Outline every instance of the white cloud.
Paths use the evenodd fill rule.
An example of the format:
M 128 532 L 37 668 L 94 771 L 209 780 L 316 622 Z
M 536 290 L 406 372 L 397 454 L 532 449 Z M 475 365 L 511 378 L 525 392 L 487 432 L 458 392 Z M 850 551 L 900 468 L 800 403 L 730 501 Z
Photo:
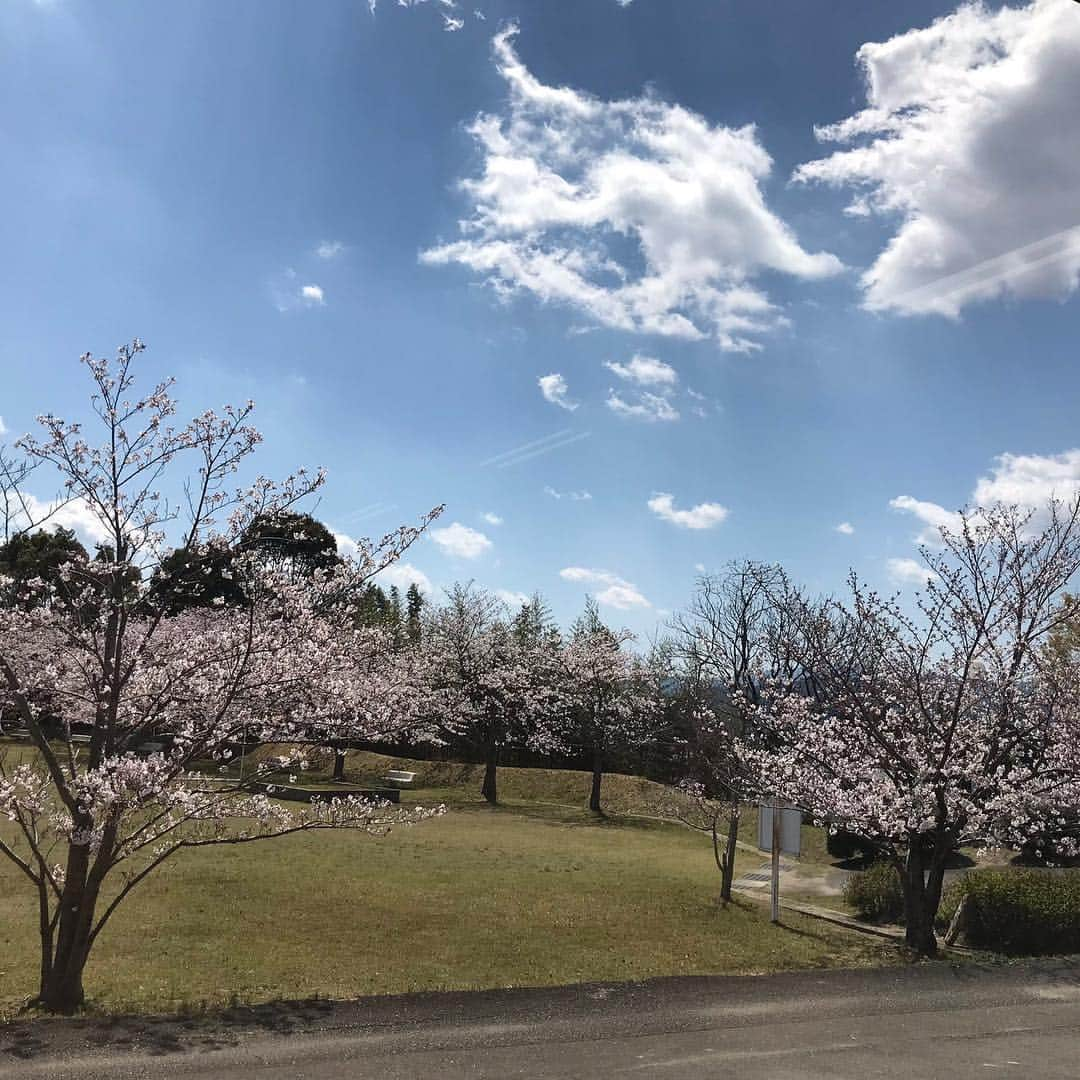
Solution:
M 657 387 L 657 392 L 643 390 L 638 393 L 636 400 L 628 401 L 615 390 L 609 390 L 606 406 L 620 416 L 655 421 L 676 421 L 681 416 L 672 402 L 671 394 L 678 382 L 678 374 L 672 366 L 655 358 L 638 354 L 626 363 L 606 361 L 604 365 L 620 378 L 639 387 Z
M 331 528 L 331 532 L 337 545 L 338 551 L 342 555 L 352 558 L 356 558 L 359 554 L 359 547 L 356 541 L 352 537 L 347 534 L 335 531 Z
M 717 503 L 702 503 L 686 510 L 679 510 L 675 508 L 673 495 L 665 493 L 657 493 L 647 503 L 649 509 L 661 519 L 682 528 L 697 530 L 710 529 L 722 523 L 729 516 L 729 509 Z
M 496 596 L 511 609 L 515 610 L 530 603 L 530 597 L 525 593 L 502 589 L 497 589 L 495 592 Z
M 691 398 L 694 403 L 690 408 L 693 415 L 703 419 L 710 415 L 709 404 L 708 399 L 705 395 L 687 386 L 686 391 L 687 396 Z
M 604 366 L 621 378 L 635 383 L 641 386 L 657 386 L 674 387 L 678 381 L 678 375 L 674 367 L 661 360 L 636 353 L 626 364 L 613 361 L 605 361 Z
M 292 268 L 288 268 L 271 278 L 269 286 L 272 299 L 278 311 L 284 313 L 303 308 L 310 308 L 325 305 L 325 297 L 323 289 L 317 284 L 301 284 L 296 271 Z
M 570 88 L 544 85 L 525 67 L 514 49 L 515 25 L 494 37 L 495 64 L 509 91 L 502 114 L 479 114 L 469 129 L 484 158 L 482 174 L 461 183 L 472 209 L 458 239 L 423 252 L 422 260 L 431 265 L 458 264 L 486 279 L 502 297 L 525 291 L 542 301 L 566 305 L 610 328 L 694 340 L 713 337 L 723 349 L 745 352 L 759 347 L 756 338 L 782 321 L 778 310 L 753 280 L 761 272 L 779 272 L 805 279 L 822 278 L 842 268 L 834 255 L 805 252 L 789 227 L 767 207 L 761 187 L 773 167 L 752 126 L 729 128 L 651 95 L 609 102 Z M 629 258 L 621 255 L 627 240 L 637 249 Z
M 990 475 L 978 478 L 973 495 L 975 505 L 987 506 L 998 502 L 1033 509 L 1043 509 L 1052 498 L 1069 502 L 1080 489 L 1080 449 L 1072 449 L 1056 455 L 1019 455 L 1007 453 L 998 456 Z
M 917 543 L 934 546 L 941 544 L 941 533 L 942 529 L 955 533 L 961 526 L 961 518 L 959 514 L 932 502 L 916 499 L 905 494 L 890 500 L 889 505 L 894 509 L 910 513 L 926 526 L 915 538 Z
M 340 241 L 323 241 L 317 247 L 315 252 L 318 257 L 325 260 L 330 260 L 335 258 L 343 252 L 345 245 Z
M 835 531 L 840 534 L 847 536 L 853 535 L 855 531 L 854 527 L 850 522 L 844 521 L 835 526 Z
M 0 416 L 0 436 L 7 434 L 8 429 L 4 421 L 2 416 Z
M 593 497 L 591 493 L 586 490 L 574 491 L 560 491 L 550 486 L 545 486 L 544 491 L 545 494 L 557 500 L 567 499 L 571 501 L 591 501 Z
M 423 571 L 408 562 L 396 561 L 375 576 L 377 582 L 387 587 L 395 585 L 403 592 L 412 584 L 416 584 L 422 593 L 430 594 L 434 591 L 431 581 Z M 344 533 L 332 531 L 339 553 L 350 558 L 359 558 L 360 550 L 356 540 Z
M 552 373 L 538 378 L 537 382 L 544 398 L 551 403 L 572 412 L 578 408 L 578 403 L 571 401 L 568 396 L 569 390 L 568 385 L 562 375 L 558 373 Z
M 1080 449 L 1071 449 L 1055 455 L 1021 454 L 1004 453 L 998 456 L 989 474 L 977 478 L 969 503 L 973 507 L 989 507 L 997 504 L 1012 505 L 1034 513 L 1036 526 L 1043 520 L 1051 498 L 1068 503 L 1080 493 Z M 961 528 L 961 515 L 935 503 L 916 499 L 906 495 L 891 499 L 889 506 L 911 513 L 927 526 L 915 539 L 918 543 L 930 545 L 940 544 L 940 531 L 942 527 L 954 533 Z
M 458 522 L 454 522 L 449 526 L 431 530 L 430 535 L 432 539 L 446 554 L 458 558 L 471 560 L 478 558 L 493 547 L 492 541 L 482 533 Z
M 16 529 L 25 529 L 33 524 L 34 528 L 40 527 L 48 530 L 60 526 L 74 531 L 85 546 L 92 550 L 97 544 L 108 542 L 112 533 L 84 499 L 75 499 L 65 502 L 58 500 L 43 500 L 30 493 L 23 495 L 27 513 L 20 510 L 13 515 L 12 526 Z
M 417 8 L 427 4 L 430 0 L 396 0 L 396 6 L 402 8 Z M 453 10 L 459 7 L 457 0 L 435 0 L 438 4 L 447 9 Z M 473 17 L 478 21 L 487 21 L 487 16 L 482 9 L 473 9 Z M 379 0 L 367 0 L 367 4 L 370 14 L 375 15 L 379 5 Z M 634 0 L 614 0 L 617 5 L 624 8 L 629 6 Z M 54 0 L 34 0 L 38 5 L 43 6 L 56 1 Z M 448 17 L 444 14 L 444 19 Z
M 500 526 L 504 523 L 504 519 L 500 516 L 492 512 L 484 512 L 481 516 L 486 523 L 493 526 Z
M 434 591 L 431 581 L 425 573 L 408 562 L 396 562 L 385 569 L 376 576 L 376 580 L 387 587 L 395 585 L 404 593 L 413 583 L 424 594 L 431 595 Z
M 611 389 L 605 403 L 609 409 L 624 418 L 639 419 L 650 422 L 663 421 L 679 421 L 680 415 L 667 396 L 642 391 L 633 402 L 625 399 L 615 390 Z
M 449 14 L 459 8 L 458 0 L 435 0 L 431 2 L 427 0 L 395 0 L 394 6 L 399 8 L 416 9 L 423 7 L 442 8 L 439 14 L 443 21 L 443 30 L 447 32 L 456 32 L 461 30 L 466 23 L 465 12 L 460 15 Z M 375 15 L 379 7 L 379 0 L 367 0 L 367 4 L 370 14 Z M 486 21 L 487 16 L 481 9 L 474 9 L 472 15 L 475 20 L 481 22 Z M 624 6 L 633 0 L 615 0 L 619 5 Z
M 628 610 L 636 607 L 643 608 L 651 608 L 651 604 L 633 584 L 608 571 L 575 567 L 568 567 L 560 571 L 560 576 L 566 581 L 604 587 L 595 594 L 598 603 L 621 610 Z
M 938 576 L 924 564 L 916 559 L 903 557 L 905 558 L 891 558 L 887 560 L 887 570 L 892 581 L 898 585 L 905 585 L 924 586 Z
M 1037 0 L 1022 7 L 967 4 L 928 27 L 907 31 L 884 42 L 863 44 L 856 56 L 866 78 L 866 109 L 818 131 L 820 139 L 850 145 L 796 170 L 796 179 L 850 188 L 855 194 L 850 213 L 898 222 L 888 243 L 862 279 L 867 308 L 957 316 L 966 305 L 1007 294 L 1019 297 L 1065 297 L 1080 285 L 1080 216 L 1075 195 L 1080 179 L 1080 10 L 1062 0 Z

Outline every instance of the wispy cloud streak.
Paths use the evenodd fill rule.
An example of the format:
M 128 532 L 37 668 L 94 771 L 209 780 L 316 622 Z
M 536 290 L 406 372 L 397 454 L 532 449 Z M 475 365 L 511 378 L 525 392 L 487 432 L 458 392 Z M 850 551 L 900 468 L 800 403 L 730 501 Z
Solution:
M 493 456 L 481 462 L 480 467 L 494 466 L 498 468 L 505 468 L 541 455 L 550 451 L 565 447 L 589 437 L 591 432 L 575 432 L 571 429 L 563 429 L 552 434 Z
M 496 467 L 501 469 L 517 465 L 552 451 L 562 449 L 591 437 L 591 432 L 581 432 L 567 438 L 519 455 L 503 462 L 499 463 Z

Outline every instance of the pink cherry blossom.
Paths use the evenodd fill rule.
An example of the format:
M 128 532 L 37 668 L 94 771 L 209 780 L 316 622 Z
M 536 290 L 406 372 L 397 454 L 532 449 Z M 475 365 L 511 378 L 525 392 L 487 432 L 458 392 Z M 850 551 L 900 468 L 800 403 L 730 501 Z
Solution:
M 36 467 L 59 474 L 67 498 L 81 500 L 108 539 L 94 557 L 63 568 L 63 591 L 32 581 L 21 603 L 0 607 L 0 707 L 24 726 L 32 749 L 9 765 L 0 757 L 0 812 L 17 826 L 15 841 L 0 844 L 37 895 L 42 953 L 40 1000 L 49 1009 L 73 1010 L 83 999 L 83 970 L 92 946 L 118 905 L 158 866 L 184 848 L 257 841 L 298 831 L 348 827 L 373 833 L 422 820 L 439 810 L 404 809 L 357 798 L 334 798 L 286 806 L 268 797 L 263 784 L 309 747 L 342 741 L 400 736 L 417 721 L 411 685 L 416 667 L 383 630 L 362 626 L 356 603 L 366 582 L 408 548 L 439 510 L 374 542 L 360 542 L 357 556 L 300 583 L 245 554 L 232 567 L 243 579 L 244 604 L 207 606 L 171 615 L 152 583 L 160 582 L 174 543 L 197 559 L 232 544 L 254 520 L 283 512 L 323 485 L 323 473 L 300 470 L 280 484 L 260 477 L 235 484 L 261 437 L 248 423 L 253 404 L 201 414 L 185 426 L 172 426 L 176 409 L 166 381 L 141 398 L 135 395 L 133 367 L 144 346 L 138 341 L 120 350 L 116 363 L 83 357 L 96 388 L 91 404 L 104 438 L 94 447 L 79 425 L 43 415 L 44 436 L 21 441 L 27 464 L 2 469 L 3 505 L 16 512 L 6 529 L 31 527 L 19 492 Z M 292 745 L 288 758 L 234 768 L 239 749 L 254 741 Z M 60 866 L 48 856 L 62 851 Z

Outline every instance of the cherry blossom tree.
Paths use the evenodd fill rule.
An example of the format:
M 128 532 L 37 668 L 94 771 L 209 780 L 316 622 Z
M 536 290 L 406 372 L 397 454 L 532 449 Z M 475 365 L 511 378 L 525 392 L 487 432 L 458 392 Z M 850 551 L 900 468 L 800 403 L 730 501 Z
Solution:
M 593 812 L 602 813 L 601 788 L 607 758 L 615 748 L 642 745 L 654 736 L 663 717 L 655 673 L 627 647 L 635 639 L 628 630 L 611 631 L 601 620 L 596 602 L 590 596 L 583 613 L 575 622 L 560 657 L 565 705 L 562 740 L 567 745 L 583 749 L 591 757 L 592 773 L 589 807 Z
M 731 889 L 734 872 L 736 841 L 730 826 L 733 816 L 737 821 L 738 805 L 730 796 L 699 781 L 684 779 L 676 786 L 664 809 L 665 815 L 681 822 L 691 828 L 705 833 L 710 837 L 715 864 L 721 877 L 720 903 L 726 903 L 732 899 Z
M 763 790 L 788 798 L 820 820 L 864 838 L 895 866 L 903 881 L 907 943 L 924 955 L 936 951 L 934 924 L 948 858 L 961 844 L 1019 845 L 1048 832 L 1075 851 L 1080 845 L 1075 829 L 1080 801 L 1080 698 L 1076 664 L 1047 645 L 1052 632 L 1075 613 L 1073 604 L 1062 602 L 1063 590 L 1080 566 L 1080 502 L 1053 504 L 1038 517 L 1003 506 L 963 513 L 957 532 L 942 531 L 941 547 L 923 549 L 928 582 L 913 611 L 866 588 L 853 577 L 849 602 L 812 602 L 791 586 L 776 595 L 785 612 L 789 650 L 802 675 L 757 710 L 756 717 L 772 743 L 746 755 Z
M 753 793 L 744 765 L 744 751 L 753 741 L 752 713 L 760 704 L 765 686 L 774 686 L 784 667 L 777 607 L 772 598 L 784 575 L 779 567 L 747 560 L 731 562 L 718 574 L 702 574 L 688 608 L 672 619 L 673 638 L 669 647 L 677 661 L 688 774 L 683 785 L 692 796 L 688 805 L 693 812 L 683 815 L 687 823 L 712 834 L 722 879 L 721 900 L 730 901 L 743 800 Z M 726 809 L 727 817 L 723 852 L 717 846 L 717 816 Z
M 84 1002 L 83 972 L 92 948 L 118 907 L 147 876 L 183 849 L 260 841 L 301 831 L 348 827 L 374 834 L 430 815 L 344 797 L 286 809 L 262 787 L 273 771 L 303 763 L 304 748 L 341 737 L 376 737 L 398 728 L 407 698 L 384 634 L 357 625 L 353 602 L 366 581 L 407 549 L 432 516 L 359 548 L 359 558 L 319 569 L 303 582 L 243 553 L 230 564 L 244 579 L 242 603 L 189 607 L 177 613 L 152 585 L 163 582 L 172 550 L 185 550 L 185 572 L 242 537 L 252 524 L 285 513 L 324 481 L 301 471 L 277 485 L 259 476 L 236 490 L 229 486 L 261 439 L 249 422 L 252 404 L 206 413 L 176 427 L 169 381 L 137 397 L 133 370 L 143 347 L 138 341 L 120 350 L 115 363 L 83 356 L 95 388 L 91 407 L 103 437 L 95 444 L 79 425 L 48 414 L 39 418 L 45 434 L 20 441 L 27 466 L 5 464 L 5 535 L 40 524 L 30 511 L 41 504 L 19 486 L 53 468 L 64 488 L 52 506 L 75 506 L 105 539 L 95 558 L 74 558 L 60 569 L 61 584 L 36 578 L 20 584 L 22 602 L 0 610 L 0 708 L 17 716 L 30 743 L 0 760 L 0 814 L 13 824 L 0 846 L 36 895 L 41 948 L 39 1001 L 50 1010 L 71 1012 Z M 280 758 L 251 767 L 241 779 L 229 766 L 239 747 L 252 738 L 294 747 Z
M 502 600 L 470 584 L 454 584 L 443 604 L 429 610 L 423 632 L 421 649 L 425 659 L 431 713 L 446 738 L 465 743 L 484 760 L 485 770 L 481 794 L 491 804 L 498 802 L 497 771 L 501 753 L 509 746 L 525 746 L 542 751 L 555 747 L 551 719 L 559 711 L 559 691 L 556 679 L 555 650 L 557 639 L 538 615 L 512 621 Z

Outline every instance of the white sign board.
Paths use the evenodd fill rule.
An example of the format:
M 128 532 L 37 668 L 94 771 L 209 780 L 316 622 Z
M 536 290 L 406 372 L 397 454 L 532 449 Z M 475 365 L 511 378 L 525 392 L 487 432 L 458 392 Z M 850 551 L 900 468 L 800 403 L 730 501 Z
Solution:
M 799 857 L 801 853 L 801 835 L 802 813 L 798 809 L 786 807 L 779 810 L 781 831 L 780 850 L 782 854 Z M 758 846 L 761 851 L 771 853 L 772 847 L 773 807 L 763 802 L 758 809 Z

